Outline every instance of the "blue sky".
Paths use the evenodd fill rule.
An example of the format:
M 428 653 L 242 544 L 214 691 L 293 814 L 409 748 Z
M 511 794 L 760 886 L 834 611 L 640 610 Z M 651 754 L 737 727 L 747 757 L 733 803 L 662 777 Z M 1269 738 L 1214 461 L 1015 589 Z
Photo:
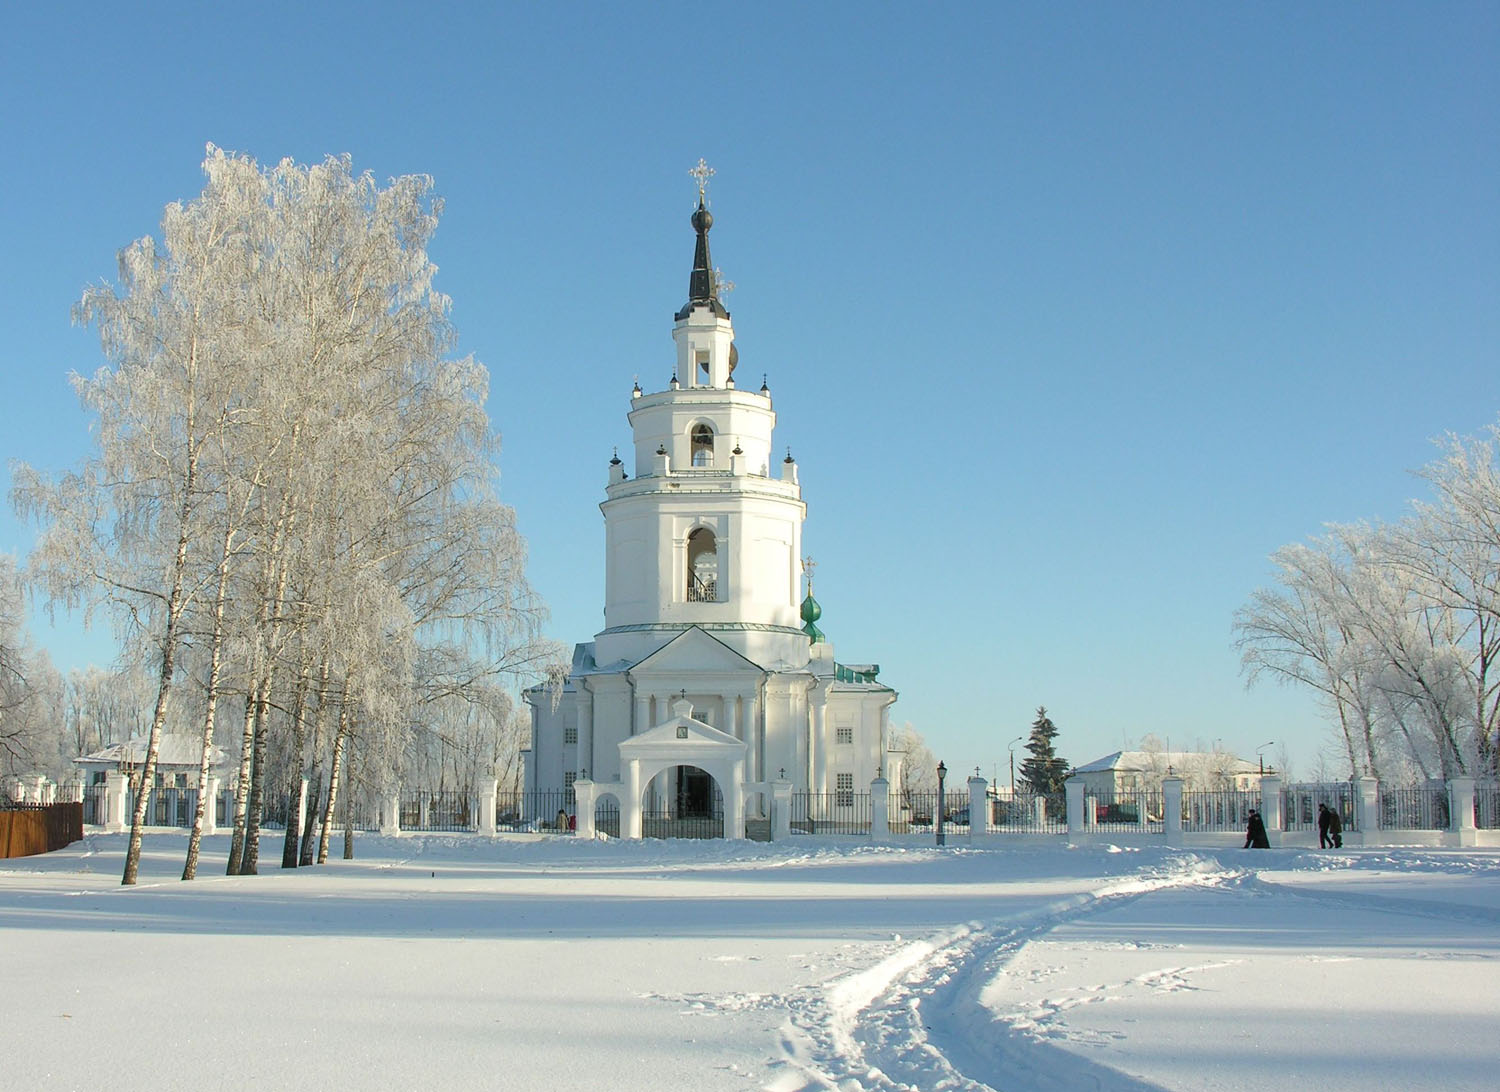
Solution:
M 1006 745 L 1045 703 L 1061 729 L 1060 753 L 1080 764 L 1150 733 L 1253 753 L 1261 742 L 1287 740 L 1305 772 L 1325 735 L 1324 718 L 1304 693 L 1243 685 L 1230 629 L 1233 610 L 1269 575 L 1267 554 L 1334 521 L 1399 517 L 1441 432 L 1473 433 L 1497 419 L 1500 329 L 1500 11 L 1494 4 L 652 5 L 362 5 L 8 5 L 0 16 L 0 217 L 0 457 L 61 469 L 83 457 L 90 438 L 65 377 L 102 364 L 93 334 L 69 326 L 69 307 L 87 283 L 111 276 L 117 249 L 156 228 L 164 204 L 197 194 L 205 141 L 271 161 L 346 152 L 378 177 L 430 173 L 447 206 L 433 250 L 464 346 L 490 368 L 503 491 L 532 546 L 531 573 L 562 641 L 587 640 L 602 623 L 602 489 L 612 445 L 626 446 L 630 384 L 659 390 L 672 369 L 671 314 L 685 299 L 692 250 L 690 166 L 702 155 L 715 167 L 713 257 L 737 287 L 730 299 L 744 374 L 769 374 L 783 442 L 800 462 L 824 628 L 845 662 L 877 662 L 902 695 L 893 717 L 914 722 L 952 769 L 1005 767 Z M 37 625 L 62 668 L 110 659 L 108 634 Z M 34 532 L 0 514 L 0 550 L 25 555 Z

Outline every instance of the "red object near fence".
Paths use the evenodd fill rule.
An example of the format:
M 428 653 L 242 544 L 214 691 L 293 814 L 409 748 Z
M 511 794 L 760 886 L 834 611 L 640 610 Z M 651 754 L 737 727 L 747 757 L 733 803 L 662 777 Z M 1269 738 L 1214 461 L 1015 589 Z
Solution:
M 83 838 L 83 805 L 79 803 L 60 803 L 48 805 L 36 805 L 0 810 L 0 859 L 28 856 L 55 851 Z

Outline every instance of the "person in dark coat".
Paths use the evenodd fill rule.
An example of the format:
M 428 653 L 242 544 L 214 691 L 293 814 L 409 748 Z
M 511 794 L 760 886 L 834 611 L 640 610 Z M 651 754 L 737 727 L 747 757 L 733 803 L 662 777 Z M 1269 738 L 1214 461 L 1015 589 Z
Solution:
M 1320 839 L 1320 848 L 1330 848 L 1335 845 L 1330 833 L 1332 818 L 1333 814 L 1326 804 L 1320 803 L 1318 807 L 1318 827 Z
M 1328 808 L 1329 820 L 1329 834 L 1333 848 L 1342 848 L 1342 821 L 1336 809 Z
M 1251 809 L 1248 814 L 1247 834 L 1244 848 L 1270 848 L 1266 830 L 1260 814 L 1257 810 Z

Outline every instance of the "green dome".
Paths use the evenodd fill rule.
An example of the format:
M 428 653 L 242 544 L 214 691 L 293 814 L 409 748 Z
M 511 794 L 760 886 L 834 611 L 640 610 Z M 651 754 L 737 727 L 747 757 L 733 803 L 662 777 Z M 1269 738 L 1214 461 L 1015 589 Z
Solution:
M 811 643 L 818 643 L 824 639 L 824 635 L 815 623 L 821 616 L 822 611 L 820 606 L 810 593 L 801 604 L 801 616 L 804 621 L 803 631 L 809 636 Z

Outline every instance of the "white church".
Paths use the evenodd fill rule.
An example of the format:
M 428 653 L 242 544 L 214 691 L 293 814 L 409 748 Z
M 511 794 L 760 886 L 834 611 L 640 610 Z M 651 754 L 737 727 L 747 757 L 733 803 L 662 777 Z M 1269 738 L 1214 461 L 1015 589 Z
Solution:
M 746 820 L 764 819 L 794 792 L 810 792 L 809 807 L 833 818 L 880 775 L 898 784 L 900 752 L 888 752 L 888 715 L 897 693 L 877 679 L 878 666 L 840 664 L 816 623 L 821 613 L 810 584 L 801 602 L 801 537 L 805 510 L 796 461 L 774 457 L 775 414 L 769 389 L 743 390 L 736 386 L 734 331 L 710 259 L 705 185 L 711 172 L 699 161 L 697 210 L 690 217 L 697 241 L 687 301 L 674 317 L 676 364 L 668 389 L 647 394 L 636 384 L 630 403 L 634 476 L 617 455 L 611 460 L 602 508 L 605 523 L 605 628 L 576 649 L 562 694 L 542 686 L 529 691 L 533 733 L 526 765 L 527 790 L 574 789 L 579 834 L 592 834 L 596 812 L 618 811 L 620 836 L 640 838 L 647 816 L 721 817 L 724 837 L 745 837 Z

